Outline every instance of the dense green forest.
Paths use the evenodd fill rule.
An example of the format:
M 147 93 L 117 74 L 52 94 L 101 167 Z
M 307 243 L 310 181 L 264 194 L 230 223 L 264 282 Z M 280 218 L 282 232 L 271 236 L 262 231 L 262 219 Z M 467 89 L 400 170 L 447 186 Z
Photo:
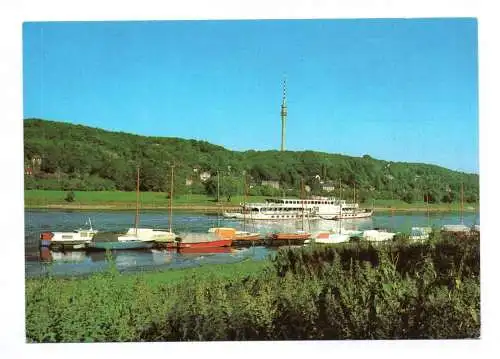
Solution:
M 136 167 L 140 167 L 141 191 L 170 191 L 170 166 L 175 165 L 174 190 L 176 194 L 194 193 L 216 195 L 218 181 L 221 195 L 227 197 L 247 191 L 247 195 L 290 196 L 300 196 L 302 178 L 308 191 L 303 192 L 308 195 L 331 195 L 352 198 L 355 186 L 357 200 L 365 202 L 375 199 L 401 199 L 409 203 L 427 199 L 430 203 L 459 201 L 462 183 L 466 202 L 474 203 L 479 199 L 479 176 L 450 170 L 436 165 L 387 161 L 375 159 L 367 155 L 356 157 L 310 151 L 233 151 L 202 141 L 163 137 L 149 137 L 110 131 L 78 125 L 35 119 L 25 119 L 24 124 L 25 189 L 96 190 L 118 190 L 131 191 L 135 189 Z M 279 189 L 261 184 L 266 181 L 279 181 Z M 199 175 L 206 172 L 212 176 L 203 182 Z M 329 192 L 326 187 L 330 183 L 336 188 Z M 337 185 L 342 182 L 342 189 Z

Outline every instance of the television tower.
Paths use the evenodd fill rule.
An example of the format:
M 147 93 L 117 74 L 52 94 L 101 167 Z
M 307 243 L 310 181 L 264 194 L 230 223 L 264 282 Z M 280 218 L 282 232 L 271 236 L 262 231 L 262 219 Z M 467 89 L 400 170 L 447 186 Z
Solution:
M 286 120 L 287 116 L 286 95 L 286 78 L 284 78 L 283 83 L 283 95 L 281 107 L 281 120 L 282 124 L 281 143 L 281 151 L 285 151 L 285 140 Z

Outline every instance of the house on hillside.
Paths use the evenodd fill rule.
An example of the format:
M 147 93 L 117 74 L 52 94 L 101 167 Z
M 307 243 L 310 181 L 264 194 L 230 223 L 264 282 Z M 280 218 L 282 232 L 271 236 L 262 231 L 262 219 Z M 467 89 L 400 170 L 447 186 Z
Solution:
M 264 179 L 261 183 L 262 186 L 268 186 L 277 189 L 281 188 L 280 187 L 279 181 L 265 180 Z

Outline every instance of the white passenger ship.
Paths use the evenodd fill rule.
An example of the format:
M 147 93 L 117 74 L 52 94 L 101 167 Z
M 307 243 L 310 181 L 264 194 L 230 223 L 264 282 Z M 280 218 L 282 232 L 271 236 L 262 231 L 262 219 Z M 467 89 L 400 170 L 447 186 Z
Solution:
M 363 213 L 363 217 L 367 216 L 365 211 L 360 211 L 357 203 L 348 203 L 344 200 L 339 200 L 334 198 L 318 197 L 313 197 L 309 199 L 285 198 L 271 198 L 266 200 L 265 203 L 241 203 L 239 211 L 227 212 L 222 213 L 224 217 L 231 218 L 253 220 L 301 220 L 302 218 L 311 219 L 337 219 L 344 213 Z M 349 218 L 357 218 L 353 216 Z

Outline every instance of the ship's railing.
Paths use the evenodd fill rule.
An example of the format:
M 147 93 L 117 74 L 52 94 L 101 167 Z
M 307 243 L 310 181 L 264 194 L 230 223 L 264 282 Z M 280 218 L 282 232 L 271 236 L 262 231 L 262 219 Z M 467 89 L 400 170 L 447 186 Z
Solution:
M 286 203 L 288 204 L 282 203 L 275 203 L 271 202 L 261 203 L 251 202 L 253 203 L 246 202 L 248 203 L 240 203 L 241 208 L 242 207 L 244 206 L 249 207 L 263 207 L 267 208 L 270 207 L 287 207 L 285 208 L 300 206 L 305 206 L 310 207 L 322 205 L 325 206 L 339 206 L 343 203 L 326 204 L 304 203 L 305 204 L 300 203 L 292 204 Z M 354 205 L 356 204 L 351 204 Z

